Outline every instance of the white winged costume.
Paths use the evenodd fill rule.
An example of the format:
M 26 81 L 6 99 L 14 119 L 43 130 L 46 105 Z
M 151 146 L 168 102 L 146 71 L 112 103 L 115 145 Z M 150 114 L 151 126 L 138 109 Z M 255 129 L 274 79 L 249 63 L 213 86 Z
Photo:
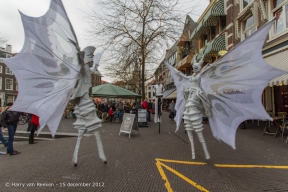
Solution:
M 192 76 L 186 76 L 182 74 L 170 65 L 166 63 L 167 67 L 171 70 L 177 90 L 177 100 L 175 108 L 177 112 L 175 119 L 178 131 L 182 118 L 184 119 L 186 130 L 195 130 L 196 134 L 202 132 L 201 119 L 203 115 L 208 116 L 211 129 L 214 137 L 223 141 L 235 149 L 235 139 L 236 131 L 240 123 L 248 119 L 272 120 L 264 108 L 261 100 L 262 92 L 271 80 L 276 77 L 285 74 L 286 72 L 272 67 L 265 62 L 262 56 L 262 47 L 269 31 L 274 21 L 274 19 L 265 24 L 256 32 L 250 36 L 231 50 L 223 57 L 211 64 L 206 65 L 199 73 Z M 204 139 L 199 138 L 200 142 L 202 143 L 206 158 L 210 158 Z M 192 152 L 192 158 L 195 159 L 192 131 L 188 135 L 191 142 Z M 185 100 L 185 94 L 189 96 Z
M 43 16 L 34 18 L 21 14 L 25 35 L 25 41 L 22 50 L 14 57 L 7 59 L 2 59 L 5 63 L 12 71 L 15 75 L 17 79 L 19 89 L 17 98 L 11 110 L 29 113 L 39 116 L 40 122 L 40 132 L 47 124 L 54 138 L 65 109 L 71 96 L 74 86 L 80 77 L 79 83 L 84 85 L 78 88 L 72 98 L 80 97 L 88 99 L 87 92 L 91 85 L 91 74 L 87 73 L 88 68 L 83 60 L 80 56 L 80 50 L 76 36 L 61 0 L 51 0 L 50 8 Z M 95 109 L 93 104 L 94 111 L 87 112 L 87 110 L 82 112 L 81 116 L 84 117 L 82 124 L 85 120 L 82 130 L 94 131 L 96 133 L 101 124 L 93 122 L 91 125 L 89 118 L 94 117 Z M 97 65 L 103 52 L 99 51 L 94 62 Z M 99 157 L 106 162 L 104 152 Z M 74 152 L 74 161 L 77 162 L 77 158 Z M 101 135 L 95 135 L 98 141 Z M 80 104 L 83 104 L 84 99 L 80 100 Z

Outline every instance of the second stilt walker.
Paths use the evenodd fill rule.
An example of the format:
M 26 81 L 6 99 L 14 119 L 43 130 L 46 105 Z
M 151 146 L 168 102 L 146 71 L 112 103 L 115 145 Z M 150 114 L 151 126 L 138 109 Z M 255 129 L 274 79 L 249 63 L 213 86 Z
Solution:
M 154 121 L 155 123 L 159 123 L 159 135 L 160 133 L 160 124 L 162 121 L 162 103 L 163 105 L 162 101 L 163 93 L 165 90 L 164 86 L 163 85 L 162 83 L 161 85 L 159 80 L 158 80 L 156 85 L 154 85 L 153 90 L 154 94 L 156 95 L 155 104 L 155 114 Z

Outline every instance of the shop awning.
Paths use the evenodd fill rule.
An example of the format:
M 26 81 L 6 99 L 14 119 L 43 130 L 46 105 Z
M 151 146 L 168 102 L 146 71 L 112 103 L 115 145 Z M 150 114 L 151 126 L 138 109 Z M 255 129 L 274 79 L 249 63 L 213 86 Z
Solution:
M 215 26 L 218 22 L 218 17 L 221 16 L 225 16 L 224 4 L 224 0 L 218 0 L 205 15 L 204 17 L 198 25 L 190 36 L 190 39 L 197 39 L 204 33 L 210 28 L 208 27 Z
M 287 67 L 288 59 L 287 54 L 288 56 L 288 50 L 287 50 L 274 54 L 264 58 L 267 63 L 276 68 L 281 69 L 285 71 L 287 71 Z M 288 74 L 287 74 L 280 76 L 276 78 L 271 81 L 270 80 L 269 86 L 271 86 L 271 87 L 275 85 L 278 86 L 282 84 L 283 85 L 288 85 Z
M 202 48 L 198 54 L 196 56 L 196 60 L 199 61 L 203 54 L 204 56 L 205 54 L 205 60 L 209 60 L 213 55 L 218 55 L 218 52 L 222 50 L 226 50 L 226 32 L 217 37 L 213 40 L 209 42 L 206 46 Z M 192 60 L 193 62 L 193 59 Z
M 168 96 L 174 91 L 177 89 L 175 88 L 171 88 L 173 89 L 165 90 L 164 94 L 163 92 L 163 97 L 161 98 L 165 98 L 164 99 Z
M 176 90 L 173 92 L 165 98 L 163 99 L 176 99 L 177 97 L 177 90 Z

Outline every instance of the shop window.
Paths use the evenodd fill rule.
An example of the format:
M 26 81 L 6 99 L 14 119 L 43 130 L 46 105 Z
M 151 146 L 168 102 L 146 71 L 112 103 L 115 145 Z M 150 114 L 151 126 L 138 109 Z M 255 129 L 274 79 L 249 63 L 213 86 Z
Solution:
M 244 0 L 242 1 L 243 9 L 247 6 L 247 5 L 253 1 L 254 0 Z
M 250 17 L 246 19 L 246 20 L 242 22 L 242 40 L 246 39 L 248 37 L 252 34 L 257 30 L 257 27 L 255 23 L 254 18 L 255 17 L 251 16 Z
M 5 90 L 13 90 L 13 79 L 6 78 L 5 81 Z
M 273 29 L 273 36 L 275 36 L 287 30 L 288 30 L 288 2 L 284 0 L 274 0 L 273 3 L 272 11 L 271 11 L 276 18 Z
M 12 71 L 7 67 L 6 68 L 6 74 L 13 75 Z
M 220 19 L 221 31 L 223 31 L 225 29 L 226 25 L 226 16 L 221 16 Z
M 208 35 L 206 34 L 204 34 L 202 40 L 203 44 L 202 45 L 203 47 L 206 46 L 208 39 Z
M 216 28 L 217 27 L 213 26 L 211 28 L 211 40 L 215 38 L 216 34 Z

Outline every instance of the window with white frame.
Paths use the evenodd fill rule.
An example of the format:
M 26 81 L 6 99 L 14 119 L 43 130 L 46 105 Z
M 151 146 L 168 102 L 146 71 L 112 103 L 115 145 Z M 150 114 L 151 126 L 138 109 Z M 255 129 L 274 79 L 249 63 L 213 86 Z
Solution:
M 2 73 L 2 68 L 4 67 L 0 66 L 0 73 Z
M 242 9 L 243 9 L 254 0 L 242 0 Z
M 6 78 L 5 81 L 5 90 L 13 90 L 13 79 Z
M 2 90 L 2 78 L 0 78 L 0 90 Z
M 273 29 L 273 36 L 275 36 L 287 30 L 288 30 L 288 1 L 286 0 L 273 0 L 271 7 L 271 11 L 273 15 L 273 17 L 275 16 L 276 18 Z
M 7 67 L 6 66 L 6 70 L 5 74 L 13 75 L 12 71 Z
M 246 39 L 248 37 L 252 34 L 257 30 L 257 27 L 255 23 L 254 18 L 255 17 L 251 16 L 249 17 L 244 21 L 242 23 L 242 40 Z

